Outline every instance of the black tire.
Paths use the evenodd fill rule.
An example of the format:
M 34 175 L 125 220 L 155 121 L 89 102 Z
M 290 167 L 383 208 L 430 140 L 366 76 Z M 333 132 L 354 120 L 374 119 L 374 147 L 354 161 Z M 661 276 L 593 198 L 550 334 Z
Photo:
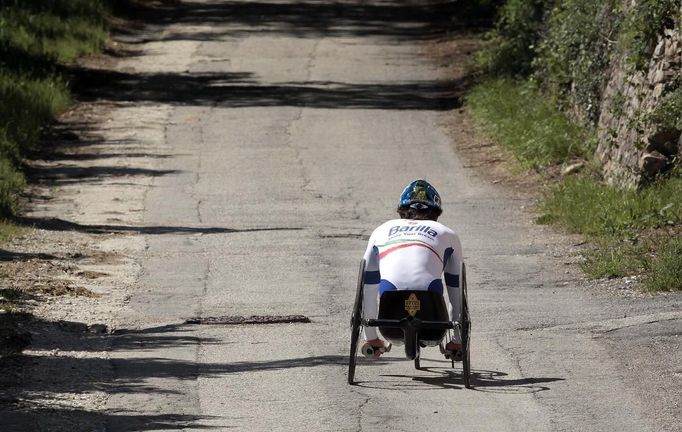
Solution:
M 463 372 L 462 372 L 464 384 L 466 388 L 471 388 L 471 378 L 470 355 L 470 346 L 471 324 L 469 313 L 468 302 L 466 276 L 466 268 L 463 262 L 461 276 L 462 294 L 462 323 L 461 332 L 463 352 L 462 351 Z
M 415 360 L 419 354 L 419 347 L 418 343 L 417 332 L 413 330 L 409 329 L 405 332 L 405 351 L 406 359 L 411 360 Z
M 358 344 L 360 336 L 362 320 L 362 305 L 363 299 L 364 277 L 366 263 L 364 259 L 363 259 L 360 265 L 355 300 L 353 310 L 351 317 L 351 337 L 349 358 L 348 379 L 348 384 L 353 385 L 354 383 L 354 377 L 357 358 Z

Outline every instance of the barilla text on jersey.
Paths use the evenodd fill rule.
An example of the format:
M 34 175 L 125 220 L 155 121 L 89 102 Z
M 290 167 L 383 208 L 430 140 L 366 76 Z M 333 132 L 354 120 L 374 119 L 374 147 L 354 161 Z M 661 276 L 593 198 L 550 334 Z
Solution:
M 434 237 L 438 235 L 437 231 L 427 225 L 417 225 L 415 226 L 395 226 L 390 228 L 389 233 L 389 237 L 395 235 L 399 233 L 404 233 L 409 232 L 426 234 L 431 237 Z

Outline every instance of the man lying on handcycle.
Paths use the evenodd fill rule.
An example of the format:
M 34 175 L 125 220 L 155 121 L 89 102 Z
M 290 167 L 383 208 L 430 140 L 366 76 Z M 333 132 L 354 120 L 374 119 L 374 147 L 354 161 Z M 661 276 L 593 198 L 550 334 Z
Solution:
M 419 179 L 410 183 L 403 191 L 397 211 L 401 219 L 392 219 L 376 228 L 370 238 L 364 257 L 366 264 L 364 282 L 363 310 L 365 319 L 376 319 L 379 311 L 379 298 L 388 291 L 412 290 L 429 291 L 443 295 L 444 288 L 441 277 L 443 274 L 448 294 L 449 303 L 448 312 L 450 321 L 460 321 L 461 313 L 460 271 L 462 259 L 461 243 L 458 237 L 451 229 L 436 221 L 442 212 L 440 195 L 426 180 Z M 373 347 L 375 356 L 380 356 L 386 347 L 384 340 L 379 338 L 376 327 L 364 326 L 364 336 L 367 344 Z M 455 331 L 454 336 L 445 346 L 446 358 L 460 359 L 462 346 L 459 332 Z

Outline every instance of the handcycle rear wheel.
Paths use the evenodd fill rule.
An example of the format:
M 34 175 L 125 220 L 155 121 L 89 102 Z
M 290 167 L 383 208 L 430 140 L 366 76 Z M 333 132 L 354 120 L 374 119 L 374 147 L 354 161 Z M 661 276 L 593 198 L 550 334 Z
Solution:
M 462 319 L 461 332 L 462 344 L 463 380 L 466 388 L 471 388 L 471 381 L 470 377 L 471 373 L 470 364 L 470 343 L 471 323 L 469 314 L 466 277 L 466 268 L 464 264 L 462 264 L 461 280 L 462 290 Z
M 358 344 L 360 336 L 362 317 L 363 287 L 364 289 L 364 276 L 366 263 L 364 259 L 361 262 L 359 271 L 355 301 L 351 318 L 351 337 L 349 358 L 348 379 L 348 384 L 353 385 L 354 383 L 354 377 L 357 358 Z

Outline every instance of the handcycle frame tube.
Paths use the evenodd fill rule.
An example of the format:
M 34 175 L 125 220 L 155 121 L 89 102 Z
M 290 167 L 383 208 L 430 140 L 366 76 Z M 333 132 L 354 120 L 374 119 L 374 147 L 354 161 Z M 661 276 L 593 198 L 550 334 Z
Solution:
M 458 328 L 461 325 L 457 322 L 447 321 L 425 321 L 410 316 L 399 320 L 381 319 L 375 319 L 363 320 L 364 325 L 370 327 L 376 327 L 397 328 L 402 330 L 405 343 L 405 354 L 408 359 L 413 360 L 419 356 L 418 333 L 421 330 L 442 330 Z
M 438 329 L 454 329 L 460 326 L 459 322 L 454 322 L 450 321 L 446 322 L 442 321 L 424 321 L 417 318 L 410 318 L 412 317 L 399 320 L 375 319 L 364 320 L 363 324 L 368 327 L 376 327 L 399 328 L 404 329 L 409 328 L 430 330 L 429 329 L 435 330 Z

